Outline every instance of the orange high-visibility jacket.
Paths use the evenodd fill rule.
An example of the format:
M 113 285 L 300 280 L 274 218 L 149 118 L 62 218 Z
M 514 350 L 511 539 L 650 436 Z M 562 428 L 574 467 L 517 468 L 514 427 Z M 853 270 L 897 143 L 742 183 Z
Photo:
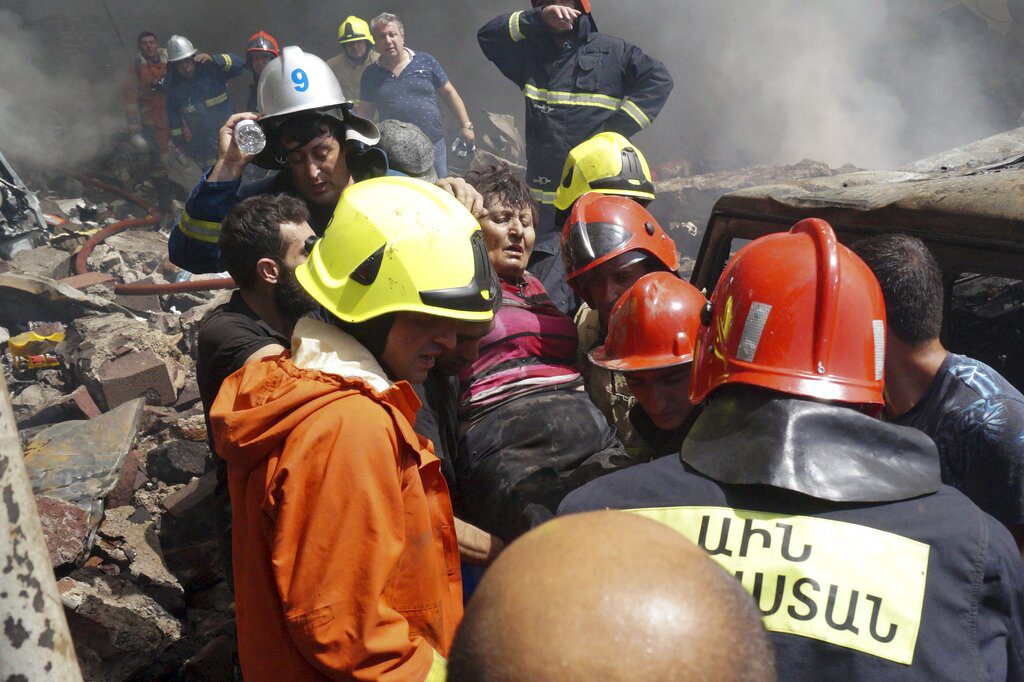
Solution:
M 287 353 L 243 367 L 224 382 L 210 413 L 217 453 L 227 460 L 233 519 L 232 537 L 239 657 L 246 680 L 303 680 L 324 679 L 425 680 L 438 654 L 446 657 L 462 611 L 461 577 L 452 510 L 446 486 L 429 442 L 416 434 L 412 426 L 419 402 L 407 382 L 390 383 L 371 354 L 350 336 L 328 324 L 304 318 L 296 328 L 291 359 Z

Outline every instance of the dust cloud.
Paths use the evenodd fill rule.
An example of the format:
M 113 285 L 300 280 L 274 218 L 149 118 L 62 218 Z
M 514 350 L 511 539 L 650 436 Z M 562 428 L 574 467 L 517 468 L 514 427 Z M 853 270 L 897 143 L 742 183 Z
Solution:
M 653 128 L 636 139 L 654 163 L 687 157 L 701 171 L 734 168 L 752 163 L 791 163 L 807 157 L 838 165 L 849 162 L 868 168 L 893 167 L 1016 125 L 1024 90 L 1012 74 L 1023 69 L 1017 42 L 990 28 L 978 14 L 951 0 L 750 0 L 613 2 L 593 0 L 595 18 L 601 31 L 624 38 L 665 62 L 676 80 L 675 92 Z M 247 36 L 262 29 L 327 59 L 338 51 L 334 39 L 339 21 L 350 12 L 367 19 L 386 9 L 402 16 L 411 49 L 432 52 L 445 67 L 473 115 L 481 109 L 523 115 L 523 97 L 479 53 L 475 31 L 492 16 L 529 5 L 488 0 L 434 2 L 281 3 L 265 1 L 182 0 L 175 2 L 105 0 L 114 21 L 108 19 L 103 1 L 7 0 L 14 10 L 0 13 L 0 147 L 9 155 L 32 158 L 56 151 L 62 159 L 79 163 L 107 148 L 124 125 L 119 92 L 138 31 L 153 30 L 163 43 L 172 32 L 187 35 L 201 50 L 242 52 Z M 235 88 L 248 87 L 249 76 L 241 76 Z

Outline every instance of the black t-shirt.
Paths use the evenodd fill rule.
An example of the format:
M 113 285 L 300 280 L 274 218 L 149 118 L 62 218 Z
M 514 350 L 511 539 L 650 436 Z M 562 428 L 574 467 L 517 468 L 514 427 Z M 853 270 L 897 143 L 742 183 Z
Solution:
M 201 320 L 198 341 L 197 380 L 208 428 L 210 409 L 224 380 L 243 366 L 247 358 L 253 353 L 268 345 L 278 344 L 287 348 L 290 342 L 256 315 L 242 299 L 240 292 L 236 291 L 227 303 L 213 310 Z
M 942 364 L 932 384 L 922 399 L 909 411 L 891 422 L 920 429 L 934 440 L 939 450 L 942 481 L 960 490 L 982 509 L 1008 526 L 1024 524 L 1024 396 L 996 371 L 980 361 L 950 353 Z

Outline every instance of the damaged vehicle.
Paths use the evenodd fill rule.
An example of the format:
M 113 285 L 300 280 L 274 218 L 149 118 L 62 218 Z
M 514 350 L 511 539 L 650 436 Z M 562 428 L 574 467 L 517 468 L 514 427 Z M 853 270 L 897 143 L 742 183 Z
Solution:
M 716 203 L 708 223 L 690 282 L 700 289 L 712 290 L 731 255 L 751 240 L 774 232 L 785 231 L 802 219 L 815 216 L 829 221 L 845 245 L 876 234 L 899 232 L 924 240 L 942 268 L 946 293 L 941 341 L 948 350 L 982 360 L 1020 389 L 1024 389 L 1024 128 L 1019 128 L 918 161 L 900 170 L 856 172 L 750 188 L 724 194 Z
M 45 243 L 46 223 L 36 195 L 27 188 L 3 154 L 0 151 L 0 259 L 8 260 L 18 252 L 30 249 Z

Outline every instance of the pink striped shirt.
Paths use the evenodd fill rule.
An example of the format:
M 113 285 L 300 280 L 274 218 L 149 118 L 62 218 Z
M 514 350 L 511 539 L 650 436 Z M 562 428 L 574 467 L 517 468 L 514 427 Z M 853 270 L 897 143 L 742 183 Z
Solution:
M 481 340 L 479 358 L 460 374 L 460 416 L 472 418 L 473 414 L 526 394 L 580 380 L 580 375 L 574 366 L 578 337 L 574 322 L 554 306 L 540 281 L 526 272 L 521 285 L 502 281 L 502 304 L 495 317 L 495 328 Z

